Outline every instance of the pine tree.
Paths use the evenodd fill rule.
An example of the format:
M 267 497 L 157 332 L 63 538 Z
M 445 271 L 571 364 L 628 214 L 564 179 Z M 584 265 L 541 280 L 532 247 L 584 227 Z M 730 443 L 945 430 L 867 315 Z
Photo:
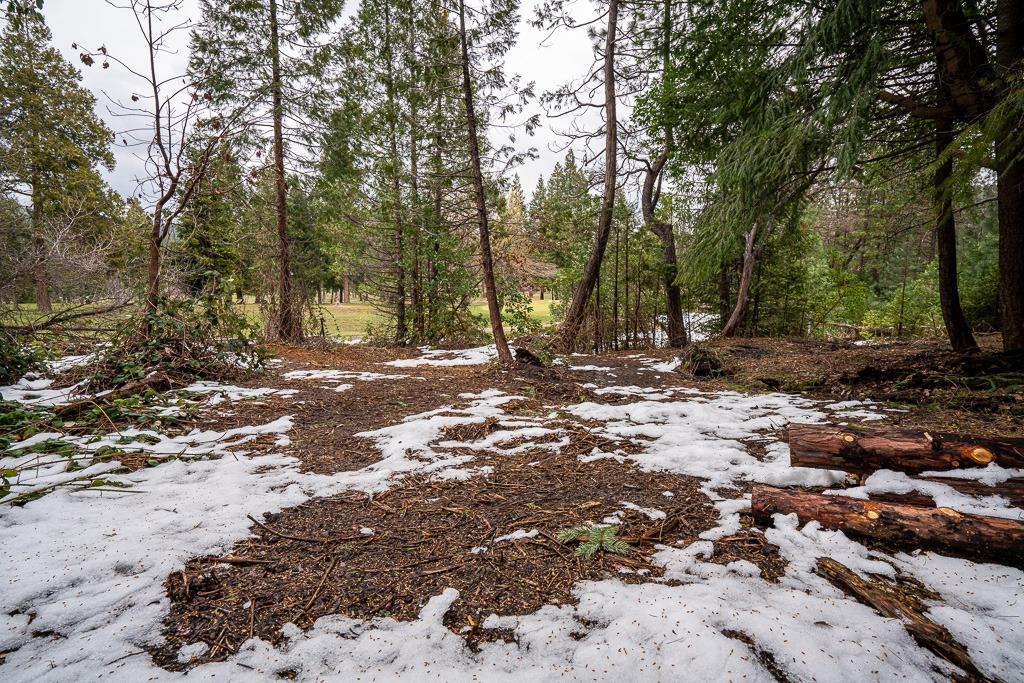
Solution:
M 50 45 L 51 35 L 40 14 L 27 12 L 7 24 L 0 39 L 0 127 L 4 131 L 0 139 L 0 180 L 5 192 L 16 192 L 30 201 L 36 300 L 40 312 L 51 311 L 49 274 L 47 268 L 46 221 L 62 198 L 70 193 L 102 193 L 103 182 L 96 172 L 97 167 L 113 168 L 113 157 L 109 148 L 113 134 L 94 113 L 95 97 L 80 84 L 81 74 Z
M 244 2 L 221 0 L 201 0 L 202 20 L 192 36 L 192 70 L 213 94 L 216 102 L 233 106 L 247 104 L 253 112 L 252 130 L 260 142 L 265 142 L 262 134 L 269 119 L 275 186 L 276 227 L 278 238 L 278 310 L 276 320 L 277 335 L 283 340 L 296 340 L 302 337 L 302 310 L 293 290 L 288 208 L 287 155 L 298 150 L 290 149 L 286 139 L 298 133 L 319 91 L 316 87 L 323 65 L 324 47 L 317 42 L 341 10 L 342 0 L 251 0 Z

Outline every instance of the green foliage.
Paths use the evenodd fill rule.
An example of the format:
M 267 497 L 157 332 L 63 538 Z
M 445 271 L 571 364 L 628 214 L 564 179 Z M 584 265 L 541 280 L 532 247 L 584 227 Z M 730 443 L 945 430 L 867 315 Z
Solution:
M 567 528 L 558 531 L 556 537 L 559 542 L 566 544 L 579 541 L 579 544 L 575 552 L 579 556 L 586 559 L 591 559 L 600 551 L 621 555 L 626 555 L 632 552 L 632 547 L 626 542 L 616 537 L 619 527 L 616 525 L 580 525 Z
M 882 301 L 864 316 L 863 324 L 870 328 L 883 328 L 898 336 L 936 336 L 941 334 L 943 329 L 943 321 L 938 297 L 937 268 L 933 261 L 920 275 L 909 280 L 895 291 L 890 299 Z
M 109 343 L 100 351 L 97 361 L 81 370 L 89 373 L 89 387 L 93 390 L 122 385 L 146 377 L 152 373 L 161 373 L 175 380 L 190 381 L 195 378 L 220 379 L 263 368 L 267 353 L 259 331 L 245 316 L 216 298 L 207 297 L 196 299 L 164 299 L 155 311 L 147 311 L 124 322 L 118 329 Z
M 19 379 L 28 372 L 40 369 L 44 357 L 39 348 L 25 344 L 23 340 L 0 330 L 0 384 L 9 384 Z

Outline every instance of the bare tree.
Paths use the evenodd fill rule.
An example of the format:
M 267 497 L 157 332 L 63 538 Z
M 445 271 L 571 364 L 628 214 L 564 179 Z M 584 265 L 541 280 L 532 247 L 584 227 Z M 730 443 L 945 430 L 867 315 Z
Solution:
M 131 0 L 123 5 L 107 0 L 111 6 L 131 13 L 146 49 L 146 63 L 139 69 L 108 51 L 104 45 L 94 52 L 81 52 L 81 61 L 90 66 L 102 58 L 104 69 L 114 62 L 136 79 L 140 87 L 131 96 L 131 102 L 112 100 L 111 114 L 128 124 L 116 135 L 122 145 L 135 148 L 144 164 L 144 174 L 136 179 L 138 196 L 150 213 L 151 219 L 148 242 L 148 263 L 145 305 L 147 311 L 157 310 L 160 301 L 163 246 L 177 219 L 187 207 L 208 170 L 215 151 L 227 137 L 236 132 L 239 115 L 213 113 L 201 84 L 185 73 L 165 74 L 161 68 L 161 58 L 172 54 L 174 41 L 189 28 L 190 20 L 180 20 L 183 0 Z

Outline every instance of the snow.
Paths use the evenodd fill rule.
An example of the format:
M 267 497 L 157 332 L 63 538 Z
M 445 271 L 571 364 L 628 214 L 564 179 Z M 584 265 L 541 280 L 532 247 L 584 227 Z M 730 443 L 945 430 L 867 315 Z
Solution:
M 430 347 L 419 347 L 421 356 L 417 358 L 396 360 L 383 363 L 385 365 L 396 367 L 442 366 L 462 366 L 479 365 L 489 363 L 497 357 L 496 345 L 489 345 L 480 347 L 458 350 L 431 349 Z
M 572 371 L 604 372 L 614 370 L 615 368 L 606 366 L 588 365 L 579 365 L 577 366 L 569 366 L 568 369 Z
M 14 384 L 0 387 L 0 398 L 6 401 L 14 401 L 29 405 L 50 407 L 67 403 L 74 392 L 83 385 L 83 381 L 62 389 L 50 389 L 55 380 L 51 379 L 41 378 L 33 374 L 29 374 Z
M 317 380 L 329 382 L 339 382 L 345 379 L 351 379 L 359 381 L 397 380 L 409 378 L 409 375 L 399 374 L 386 374 L 380 373 L 331 369 L 318 369 L 314 370 L 297 370 L 284 373 L 282 377 L 288 380 Z
M 72 436 L 54 432 L 41 433 L 11 445 L 7 452 L 16 454 L 0 457 L 0 468 L 17 470 L 19 474 L 11 480 L 10 496 L 22 495 L 74 480 L 84 480 L 112 472 L 120 467 L 120 463 L 114 459 L 93 463 L 91 454 L 105 448 L 114 448 L 124 452 L 145 452 L 158 461 L 169 457 L 188 458 L 221 456 L 230 453 L 236 456 L 245 452 L 230 450 L 266 434 L 278 434 L 277 445 L 288 445 L 286 433 L 292 426 L 292 416 L 284 416 L 263 425 L 248 426 L 221 431 L 193 430 L 187 434 L 170 437 L 155 431 L 131 428 L 101 436 Z M 68 470 L 69 458 L 58 454 L 17 452 L 50 440 L 71 443 L 82 452 L 75 455 L 75 464 L 82 469 Z M 130 477 L 112 475 L 104 478 L 127 484 L 134 483 Z
M 277 389 L 266 387 L 255 388 L 234 386 L 213 381 L 197 381 L 185 387 L 184 392 L 209 396 L 203 404 L 207 406 L 215 406 L 225 401 L 232 402 L 242 400 L 272 396 L 288 398 L 299 392 L 293 389 Z

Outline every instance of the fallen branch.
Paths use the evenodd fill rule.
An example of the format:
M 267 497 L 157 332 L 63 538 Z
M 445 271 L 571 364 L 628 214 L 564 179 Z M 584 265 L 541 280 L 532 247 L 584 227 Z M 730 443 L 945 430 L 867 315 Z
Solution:
M 909 600 L 900 598 L 895 592 L 886 589 L 881 582 L 865 580 L 844 565 L 830 558 L 817 559 L 817 571 L 842 590 L 851 594 L 860 601 L 874 608 L 884 616 L 900 620 L 908 632 L 920 645 L 953 664 L 979 681 L 992 681 L 980 672 L 974 664 L 965 647 L 956 642 L 946 628 L 928 619 L 916 605 L 910 604 Z
M 173 384 L 171 379 L 163 373 L 152 373 L 144 378 L 130 382 L 102 396 L 92 397 L 68 403 L 54 408 L 53 413 L 64 419 L 71 418 L 94 407 L 99 407 L 102 411 L 102 405 L 109 404 L 116 400 L 129 397 L 150 390 L 158 392 L 169 390 Z

